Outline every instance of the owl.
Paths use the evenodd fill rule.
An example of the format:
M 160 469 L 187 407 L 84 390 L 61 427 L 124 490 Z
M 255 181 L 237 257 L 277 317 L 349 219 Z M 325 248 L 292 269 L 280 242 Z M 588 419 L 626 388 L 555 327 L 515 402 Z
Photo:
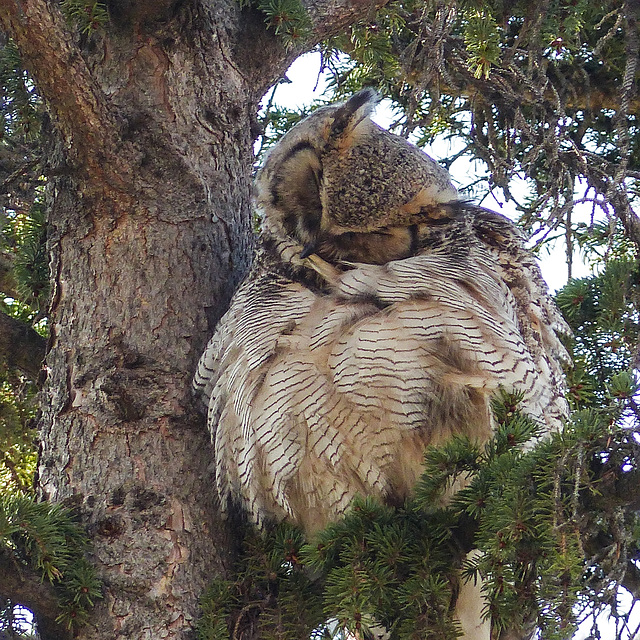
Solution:
M 376 125 L 370 117 L 379 97 L 367 89 L 343 103 L 320 108 L 288 132 L 269 154 L 257 176 L 257 206 L 264 220 L 252 271 L 236 293 L 199 362 L 194 384 L 208 411 L 208 423 L 214 441 L 218 491 L 224 503 L 239 502 L 255 523 L 286 519 L 313 533 L 346 512 L 354 496 L 375 496 L 394 504 L 408 496 L 421 472 L 424 449 L 462 434 L 481 444 L 492 436 L 494 425 L 489 401 L 499 388 L 524 393 L 521 407 L 550 430 L 557 429 L 567 412 L 561 366 L 567 355 L 557 335 L 568 331 L 517 228 L 503 216 L 460 200 L 446 170 L 414 145 Z

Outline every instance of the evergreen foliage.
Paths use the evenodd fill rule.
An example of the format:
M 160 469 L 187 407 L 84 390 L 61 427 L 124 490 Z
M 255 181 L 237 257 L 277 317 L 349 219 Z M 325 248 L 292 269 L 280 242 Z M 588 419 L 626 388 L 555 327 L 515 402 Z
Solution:
M 199 623 L 198 636 L 200 640 L 219 640 L 239 637 L 249 629 L 257 630 L 260 638 L 268 640 L 283 640 L 287 638 L 308 638 L 314 636 L 314 629 L 322 619 L 322 609 L 317 582 L 311 579 L 302 567 L 301 558 L 302 535 L 296 528 L 283 523 L 262 536 L 249 526 L 237 528 L 244 537 L 240 540 L 236 563 L 231 579 L 214 581 L 202 598 L 202 616 Z
M 15 297 L 9 302 L 0 302 L 0 308 L 6 312 L 36 324 L 43 316 L 49 299 L 49 284 L 48 261 L 46 242 L 46 220 L 43 194 L 40 190 L 34 196 L 34 200 L 28 210 L 9 210 L 5 212 L 6 217 L 2 235 L 0 239 L 0 248 L 11 254 L 13 268 L 12 273 L 15 283 Z
M 6 218 L 9 213 L 29 210 L 35 198 L 35 191 L 39 181 L 40 172 L 38 166 L 41 153 L 40 143 L 41 125 L 44 112 L 42 102 L 38 95 L 33 82 L 23 67 L 15 44 L 10 40 L 0 46 L 0 183 L 2 187 L 0 191 L 0 231 L 6 232 Z M 3 242 L 0 242 L 1 252 Z
M 292 47 L 298 42 L 309 36 L 310 30 L 310 23 L 305 9 L 299 0 L 259 0 L 257 7 L 265 16 L 267 24 L 278 35 L 282 37 L 283 41 L 287 47 Z
M 30 324 L 44 336 L 47 332 L 47 324 L 44 318 L 48 300 L 48 259 L 46 253 L 46 228 L 43 201 L 40 193 L 34 201 L 29 210 L 5 210 L 5 224 L 0 229 L 0 253 L 10 256 L 12 268 L 12 289 L 0 297 L 0 312 Z M 31 495 L 37 455 L 37 436 L 34 423 L 37 403 L 35 382 L 4 363 L 0 363 L 0 495 L 7 494 Z
M 624 413 L 637 420 L 635 400 L 638 389 L 636 367 L 640 318 L 638 314 L 640 289 L 640 271 L 637 260 L 624 256 L 618 259 L 610 260 L 599 275 L 571 281 L 558 293 L 557 302 L 574 332 L 573 357 L 574 366 L 567 373 L 570 401 L 575 408 L 598 408 L 609 413 L 611 420 L 619 420 Z
M 71 629 L 86 622 L 90 608 L 94 605 L 95 600 L 101 598 L 101 585 L 92 566 L 85 557 L 88 541 L 85 533 L 75 521 L 71 513 L 61 506 L 35 502 L 30 498 L 17 495 L 5 494 L 0 496 L 0 551 L 9 554 L 18 569 L 22 565 L 41 571 L 43 581 L 54 584 L 59 600 L 59 622 Z
M 97 1 L 85 0 L 62 0 L 60 6 L 67 20 L 78 27 L 82 33 L 88 33 L 98 30 L 107 24 L 109 18 L 105 3 Z
M 36 463 L 37 435 L 33 426 L 35 386 L 14 372 L 0 368 L 0 495 L 11 494 L 29 495 L 31 492 Z
M 2 135 L 0 139 L 6 143 L 8 139 L 10 144 L 15 141 L 31 139 L 39 133 L 42 105 L 33 83 L 22 66 L 19 53 L 14 43 L 10 41 L 0 49 L 0 114 L 2 118 Z
M 203 600 L 205 615 L 199 631 L 202 640 L 242 637 L 242 616 L 252 609 L 251 624 L 265 625 L 259 637 L 300 638 L 304 628 L 290 629 L 283 621 L 307 616 L 306 637 L 313 628 L 340 637 L 365 637 L 381 627 L 388 631 L 392 640 L 416 640 L 420 638 L 455 638 L 458 631 L 450 613 L 458 586 L 453 569 L 462 565 L 464 579 L 482 579 L 494 628 L 524 633 L 538 626 L 544 639 L 571 638 L 584 604 L 603 606 L 615 591 L 630 559 L 640 559 L 640 521 L 636 513 L 622 511 L 631 498 L 622 488 L 640 479 L 638 444 L 629 431 L 612 425 L 596 411 L 585 409 L 577 412 L 565 430 L 533 445 L 540 434 L 539 425 L 518 411 L 518 396 L 503 393 L 493 402 L 497 425 L 495 437 L 482 448 L 461 437 L 425 453 L 425 469 L 412 500 L 395 509 L 370 498 L 356 501 L 347 516 L 318 534 L 310 543 L 301 546 L 301 533 L 283 524 L 259 538 L 255 532 L 248 532 L 251 542 L 236 580 L 215 583 Z M 604 535 L 610 536 L 610 546 L 619 553 L 591 556 L 592 541 Z M 294 576 L 303 600 L 281 598 L 280 594 L 289 593 Z M 451 497 L 452 485 L 465 487 Z M 316 606 L 321 591 L 323 607 Z M 466 557 L 473 548 L 480 551 Z
M 306 11 L 300 0 L 239 0 L 241 7 L 250 7 L 256 9 L 261 13 L 268 28 L 281 38 L 285 47 L 292 48 L 301 43 L 309 37 L 311 24 Z

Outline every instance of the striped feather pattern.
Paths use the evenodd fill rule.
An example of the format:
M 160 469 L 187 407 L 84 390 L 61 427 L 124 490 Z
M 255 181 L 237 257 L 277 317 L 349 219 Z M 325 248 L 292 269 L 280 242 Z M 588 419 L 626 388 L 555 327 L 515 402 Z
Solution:
M 446 442 L 456 433 L 484 443 L 493 432 L 490 398 L 500 387 L 524 393 L 523 408 L 550 430 L 559 428 L 567 413 L 561 362 L 569 358 L 557 334 L 569 333 L 518 230 L 505 217 L 459 201 L 447 172 L 421 150 L 375 125 L 369 117 L 378 96 L 366 89 L 341 104 L 322 107 L 291 129 L 271 151 L 257 178 L 257 205 L 264 215 L 261 238 L 251 274 L 240 288 L 200 360 L 193 385 L 207 407 L 209 428 L 214 440 L 218 491 L 224 508 L 230 500 L 240 503 L 258 526 L 269 519 L 289 519 L 311 533 L 343 514 L 356 494 L 377 496 L 394 503 L 407 496 L 420 474 L 425 446 Z M 481 582 L 462 584 L 454 614 L 460 622 L 465 640 L 489 640 L 490 622 L 480 620 L 484 606 Z
M 258 525 L 267 518 L 288 518 L 313 532 L 341 514 L 356 494 L 377 495 L 393 501 L 408 495 L 420 472 L 424 448 L 461 432 L 481 442 L 491 436 L 490 397 L 500 386 L 525 392 L 524 409 L 553 430 L 568 410 L 562 395 L 561 359 L 567 357 L 555 331 L 565 328 L 516 229 L 503 217 L 470 206 L 464 217 L 434 239 L 424 230 L 423 249 L 415 256 L 381 265 L 357 264 L 342 268 L 333 282 L 318 286 L 314 271 L 304 271 L 289 244 L 279 243 L 266 232 L 252 273 L 242 285 L 202 357 L 195 382 L 208 408 L 208 421 L 215 443 L 218 490 L 222 496 L 240 500 Z M 498 230 L 502 245 L 500 250 L 478 232 L 478 216 L 485 218 L 483 229 Z

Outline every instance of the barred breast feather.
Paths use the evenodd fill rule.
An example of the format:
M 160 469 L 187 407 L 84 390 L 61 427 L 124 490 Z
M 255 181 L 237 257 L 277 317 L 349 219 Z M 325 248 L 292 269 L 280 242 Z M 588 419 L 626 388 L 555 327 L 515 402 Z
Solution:
M 420 231 L 423 249 L 414 256 L 380 265 L 354 264 L 336 272 L 334 282 L 323 281 L 315 271 L 281 259 L 285 249 L 265 231 L 252 273 L 238 291 L 201 360 L 196 380 L 208 409 L 208 420 L 215 442 L 218 490 L 220 495 L 240 501 L 258 524 L 265 518 L 290 519 L 312 532 L 341 515 L 356 494 L 378 496 L 395 502 L 408 494 L 420 473 L 424 447 L 462 433 L 480 442 L 490 438 L 493 423 L 488 402 L 499 387 L 524 392 L 523 409 L 554 430 L 568 410 L 562 394 L 560 360 L 567 355 L 554 330 L 565 326 L 547 297 L 535 263 L 531 260 L 523 274 L 522 254 L 527 254 L 520 234 L 507 219 L 476 207 L 457 203 L 448 205 L 455 213 L 447 226 L 438 226 L 435 238 L 427 226 Z

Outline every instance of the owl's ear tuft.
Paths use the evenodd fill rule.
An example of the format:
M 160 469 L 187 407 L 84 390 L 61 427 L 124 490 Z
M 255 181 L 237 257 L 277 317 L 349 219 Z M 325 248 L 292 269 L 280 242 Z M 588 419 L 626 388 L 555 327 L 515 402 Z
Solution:
M 338 148 L 342 148 L 350 146 L 351 139 L 354 132 L 358 125 L 365 119 L 369 117 L 381 99 L 378 93 L 373 88 L 366 88 L 355 94 L 335 111 L 329 133 L 328 143 L 330 147 Z

